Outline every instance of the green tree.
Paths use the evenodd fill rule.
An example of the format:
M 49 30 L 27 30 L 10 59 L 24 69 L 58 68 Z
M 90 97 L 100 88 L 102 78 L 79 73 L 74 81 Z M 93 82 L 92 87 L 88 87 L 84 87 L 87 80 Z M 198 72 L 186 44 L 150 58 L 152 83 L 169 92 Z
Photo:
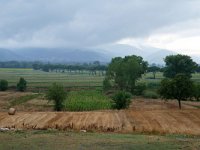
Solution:
M 124 109 L 129 107 L 131 100 L 131 94 L 124 91 L 120 91 L 118 92 L 114 95 L 112 99 L 113 99 L 114 103 L 113 108 L 115 109 L 119 109 L 117 110 L 122 109 Z
M 154 73 L 153 74 L 153 78 L 155 79 L 156 77 L 156 73 L 160 71 L 160 68 L 156 66 L 151 66 L 149 67 L 148 67 L 147 71 L 150 72 Z
M 181 55 L 179 54 L 177 55 L 171 55 L 166 57 L 165 60 L 166 65 L 164 73 L 164 76 L 169 78 L 173 78 L 178 74 L 184 74 L 188 77 L 191 78 L 191 74 L 194 73 L 197 67 L 197 64 L 192 60 L 190 56 L 185 55 Z
M 67 96 L 67 94 L 64 88 L 61 84 L 55 83 L 53 83 L 52 86 L 50 86 L 46 94 L 46 96 L 48 100 L 53 100 L 54 104 L 54 110 L 59 111 L 61 111 L 62 110 L 64 106 L 63 103 Z
M 181 109 L 181 102 L 182 100 L 186 100 L 191 97 L 191 96 L 193 92 L 193 83 L 190 79 L 189 77 L 184 74 L 178 74 L 174 77 L 176 78 L 171 79 L 167 78 L 162 80 L 161 83 L 161 85 L 159 91 L 160 96 L 164 99 L 177 99 L 179 104 L 179 108 Z
M 27 83 L 25 79 L 21 77 L 19 80 L 19 82 L 17 84 L 17 90 L 21 91 L 21 92 L 25 91 L 27 87 Z
M 115 83 L 116 86 L 121 90 L 127 90 L 133 93 L 134 91 L 136 81 L 141 77 L 144 72 L 145 74 L 145 72 L 147 68 L 147 62 L 143 61 L 143 58 L 138 56 L 132 55 L 134 56 L 127 56 L 123 58 L 119 57 L 113 58 L 111 62 L 108 67 L 107 76 L 109 79 L 113 79 Z
M 6 91 L 8 88 L 8 81 L 6 80 L 1 80 L 0 83 L 0 91 Z

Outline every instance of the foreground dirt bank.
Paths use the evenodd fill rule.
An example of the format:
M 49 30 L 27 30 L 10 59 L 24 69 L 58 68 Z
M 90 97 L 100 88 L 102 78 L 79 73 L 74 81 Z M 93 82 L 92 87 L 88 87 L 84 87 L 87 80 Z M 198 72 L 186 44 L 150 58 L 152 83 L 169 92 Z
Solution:
M 0 128 L 30 129 L 49 129 L 49 128 L 65 130 L 85 130 L 89 131 L 112 132 L 128 133 L 139 132 L 167 133 L 200 135 L 200 109 L 193 110 L 189 109 L 187 110 L 141 110 L 111 111 L 105 111 L 83 112 L 22 112 L 18 112 L 15 116 L 10 116 L 4 112 L 0 112 Z

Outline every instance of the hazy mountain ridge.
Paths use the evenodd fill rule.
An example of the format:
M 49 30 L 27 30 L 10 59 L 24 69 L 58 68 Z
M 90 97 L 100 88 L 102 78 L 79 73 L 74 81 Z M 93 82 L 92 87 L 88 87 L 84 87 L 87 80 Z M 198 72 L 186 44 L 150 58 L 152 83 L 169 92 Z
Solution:
M 155 48 L 151 47 L 143 47 L 139 48 L 126 45 L 117 44 L 115 45 L 111 45 L 107 47 L 103 47 L 90 49 L 80 49 L 58 48 L 27 48 L 17 49 L 13 50 L 0 48 L 1 58 L 0 56 L 0 61 L 13 61 L 11 60 L 20 61 L 33 61 L 54 62 L 90 62 L 98 60 L 98 61 L 105 62 L 109 62 L 114 57 L 120 56 L 123 57 L 127 55 L 135 55 L 142 56 L 145 60 L 149 62 L 149 64 L 155 63 L 156 64 L 164 65 L 164 58 L 169 55 L 176 54 L 178 53 L 176 53 L 168 50 Z M 192 56 L 193 59 L 198 63 L 200 63 L 200 57 L 198 56 Z

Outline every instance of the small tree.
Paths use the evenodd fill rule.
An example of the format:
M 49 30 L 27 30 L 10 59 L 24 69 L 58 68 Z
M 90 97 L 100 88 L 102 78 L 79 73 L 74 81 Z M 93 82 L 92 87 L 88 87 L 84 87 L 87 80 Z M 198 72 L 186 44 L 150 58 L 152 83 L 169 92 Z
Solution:
M 181 110 L 181 100 L 185 100 L 189 98 L 192 95 L 193 91 L 193 83 L 188 76 L 187 76 L 183 74 L 179 74 L 174 77 L 176 78 L 170 79 L 165 79 L 161 81 L 161 86 L 159 90 L 159 94 L 160 94 L 162 98 L 167 99 L 177 99 L 179 103 L 179 107 Z
M 27 87 L 27 83 L 25 79 L 21 77 L 18 83 L 17 84 L 17 90 L 21 91 L 21 92 L 25 91 Z
M 115 109 L 119 109 L 117 110 L 121 109 L 124 109 L 129 107 L 131 100 L 131 94 L 124 91 L 120 91 L 114 95 L 112 99 L 113 99 L 114 103 L 113 108 Z
M 54 110 L 59 111 L 61 111 L 63 108 L 63 103 L 67 96 L 67 94 L 64 89 L 64 88 L 61 84 L 55 83 L 53 83 L 53 85 L 49 87 L 48 92 L 47 90 L 46 96 L 48 100 L 53 100 L 54 102 Z
M 8 88 L 8 81 L 6 80 L 1 80 L 0 83 L 0 91 L 6 91 Z

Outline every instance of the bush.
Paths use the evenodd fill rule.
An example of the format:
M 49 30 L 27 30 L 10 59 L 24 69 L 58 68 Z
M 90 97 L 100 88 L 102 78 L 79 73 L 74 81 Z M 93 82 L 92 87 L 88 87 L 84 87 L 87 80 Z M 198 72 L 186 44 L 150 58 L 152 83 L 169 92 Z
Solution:
M 124 109 L 129 107 L 131 100 L 131 94 L 124 91 L 120 91 L 116 93 L 113 97 L 114 98 L 112 98 L 114 102 L 113 107 L 115 109 L 119 109 L 117 110 L 122 109 Z
M 0 91 L 6 91 L 8 88 L 8 81 L 6 80 L 1 80 L 0 83 Z
M 142 95 L 144 91 L 145 89 L 146 91 L 146 83 L 144 82 L 138 82 L 136 85 L 134 92 L 135 95 Z
M 193 92 L 191 97 L 192 97 L 196 98 L 194 99 L 198 101 L 200 100 L 200 84 L 194 84 L 193 87 Z
M 158 99 L 159 97 L 159 96 L 156 92 L 152 91 L 145 91 L 143 94 L 144 97 L 147 98 Z
M 19 82 L 17 84 L 17 90 L 21 91 L 21 92 L 25 91 L 27 87 L 27 83 L 25 79 L 24 78 L 20 78 Z
M 110 82 L 108 78 L 105 78 L 103 81 L 103 91 L 107 91 L 111 89 L 111 87 L 112 87 Z
M 46 96 L 48 100 L 53 100 L 54 102 L 54 110 L 59 111 L 61 111 L 63 108 L 64 107 L 63 103 L 67 96 L 67 93 L 65 91 L 63 86 L 57 83 L 53 83 L 53 85 L 49 87 L 48 92 L 47 90 Z

